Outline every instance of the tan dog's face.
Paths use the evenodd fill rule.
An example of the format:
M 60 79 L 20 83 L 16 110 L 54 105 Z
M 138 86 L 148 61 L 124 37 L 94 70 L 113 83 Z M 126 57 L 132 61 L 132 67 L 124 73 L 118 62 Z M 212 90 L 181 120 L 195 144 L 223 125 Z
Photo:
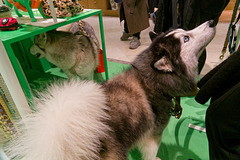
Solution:
M 30 53 L 40 59 L 41 58 L 45 57 L 45 49 L 47 41 L 47 33 L 41 33 L 41 34 L 34 36 L 34 44 L 30 49 Z
M 45 49 L 47 41 L 47 33 L 44 33 L 34 36 L 34 44 L 30 49 L 30 53 L 40 59 L 41 58 L 45 57 Z
M 40 34 L 35 36 L 34 39 L 34 44 L 35 44 L 41 48 L 42 49 L 44 49 L 46 45 L 47 39 L 47 33 L 45 32 L 46 33 L 42 33 Z

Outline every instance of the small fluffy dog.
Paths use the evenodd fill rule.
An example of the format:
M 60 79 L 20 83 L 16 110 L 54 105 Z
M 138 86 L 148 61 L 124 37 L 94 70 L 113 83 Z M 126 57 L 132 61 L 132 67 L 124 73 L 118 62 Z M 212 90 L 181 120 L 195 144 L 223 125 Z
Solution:
M 92 80 L 94 75 L 94 71 L 96 70 L 98 64 L 99 56 L 98 58 L 99 52 L 99 44 L 94 32 L 93 28 L 87 23 L 81 20 L 81 27 L 79 24 L 80 22 L 76 22 L 70 25 L 69 28 L 64 31 L 60 30 L 54 30 L 37 35 L 34 38 L 34 45 L 30 48 L 30 52 L 38 58 L 44 57 L 50 62 L 63 70 L 65 74 L 69 77 L 75 77 L 78 75 L 80 78 L 85 79 Z
M 173 30 L 165 34 L 161 34 L 155 38 L 149 48 L 143 51 L 132 63 L 132 67 L 129 69 L 102 84 L 91 82 L 73 80 L 59 84 L 54 84 L 45 92 L 41 94 L 37 102 L 38 111 L 32 114 L 27 118 L 23 120 L 25 125 L 19 127 L 21 130 L 19 135 L 10 145 L 7 150 L 10 157 L 20 158 L 22 160 L 126 160 L 129 149 L 137 146 L 142 153 L 144 160 L 155 160 L 160 143 L 163 131 L 169 122 L 170 116 L 169 110 L 173 105 L 172 98 L 179 96 L 186 96 L 193 91 L 197 82 L 197 74 L 198 58 L 204 49 L 214 36 L 215 32 L 215 28 L 211 26 L 214 21 L 209 21 L 190 31 L 185 31 L 181 29 Z

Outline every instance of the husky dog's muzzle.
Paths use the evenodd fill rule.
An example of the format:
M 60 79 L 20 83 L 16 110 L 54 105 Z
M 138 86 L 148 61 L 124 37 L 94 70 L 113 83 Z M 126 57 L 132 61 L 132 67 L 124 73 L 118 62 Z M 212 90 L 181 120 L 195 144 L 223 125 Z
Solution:
M 203 40 L 201 41 L 205 44 L 208 44 L 213 38 L 215 35 L 216 30 L 214 22 L 214 20 L 210 20 L 204 23 L 192 30 L 188 31 L 189 34 L 191 34 L 198 39 Z M 206 38 L 203 38 L 204 37 Z
M 204 23 L 192 30 L 188 31 L 187 31 L 184 33 L 183 34 L 190 40 L 187 42 L 185 42 L 185 38 L 182 43 L 182 49 L 183 47 L 186 51 L 193 52 L 195 53 L 197 57 L 201 57 L 200 56 L 202 52 L 211 41 L 214 38 L 216 30 L 213 20 L 210 20 Z
M 201 39 L 203 40 L 201 41 L 200 42 L 200 46 L 202 42 L 202 48 L 201 47 L 199 52 L 202 52 L 210 42 L 211 42 L 215 35 L 216 31 L 216 26 L 215 28 L 216 24 L 215 25 L 214 20 L 209 20 L 193 30 L 194 32 L 195 30 L 196 34 L 199 29 L 199 32 L 203 31 L 202 32 L 201 34 L 200 32 L 198 36 L 201 37 L 198 39 L 202 40 Z M 201 55 L 197 55 L 198 58 Z

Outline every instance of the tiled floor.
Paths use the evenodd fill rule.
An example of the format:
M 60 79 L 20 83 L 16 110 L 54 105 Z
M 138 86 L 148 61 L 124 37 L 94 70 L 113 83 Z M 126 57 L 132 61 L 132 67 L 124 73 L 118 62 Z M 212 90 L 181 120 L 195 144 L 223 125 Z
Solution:
M 131 41 L 120 41 L 120 38 L 122 34 L 123 28 L 123 22 L 121 25 L 118 17 L 103 17 L 103 20 L 105 40 L 107 58 L 124 61 L 126 62 L 130 62 L 142 51 L 148 47 L 151 42 L 149 35 L 148 36 L 149 31 L 153 31 L 154 25 L 150 19 L 150 27 L 143 31 L 142 30 L 141 37 L 141 46 L 138 48 L 134 50 L 129 49 L 129 42 Z M 224 42 L 228 28 L 229 24 L 227 23 L 218 23 L 217 27 L 217 31 L 215 37 L 211 43 L 207 46 L 207 58 L 206 63 L 202 71 L 201 76 L 205 75 L 206 73 L 219 63 L 222 61 L 219 58 Z M 84 20 L 86 21 L 92 25 L 95 30 L 96 33 L 100 41 L 100 34 L 98 21 L 98 17 L 91 17 Z M 225 58 L 229 55 L 227 52 Z

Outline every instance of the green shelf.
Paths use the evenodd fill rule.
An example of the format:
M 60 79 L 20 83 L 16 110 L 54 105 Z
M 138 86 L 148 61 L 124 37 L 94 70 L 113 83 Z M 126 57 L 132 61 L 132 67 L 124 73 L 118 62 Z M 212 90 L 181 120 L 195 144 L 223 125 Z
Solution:
M 73 17 L 65 17 L 66 21 L 61 22 L 45 27 L 40 27 L 31 25 L 27 25 L 23 24 L 21 28 L 17 30 L 13 31 L 0 31 L 0 39 L 2 44 L 0 47 L 1 54 L 6 54 L 10 61 L 12 67 L 15 73 L 17 78 L 24 93 L 28 101 L 33 101 L 33 95 L 28 80 L 28 76 L 24 75 L 31 70 L 36 70 L 45 73 L 53 66 L 45 59 L 41 59 L 40 61 L 34 57 L 29 53 L 29 49 L 33 44 L 32 40 L 34 36 L 54 29 L 72 23 L 95 15 L 99 17 L 99 25 L 101 37 L 101 41 L 105 68 L 105 74 L 104 76 L 105 80 L 108 79 L 108 70 L 106 54 L 105 42 L 103 25 L 102 14 L 102 9 L 88 9 Z

